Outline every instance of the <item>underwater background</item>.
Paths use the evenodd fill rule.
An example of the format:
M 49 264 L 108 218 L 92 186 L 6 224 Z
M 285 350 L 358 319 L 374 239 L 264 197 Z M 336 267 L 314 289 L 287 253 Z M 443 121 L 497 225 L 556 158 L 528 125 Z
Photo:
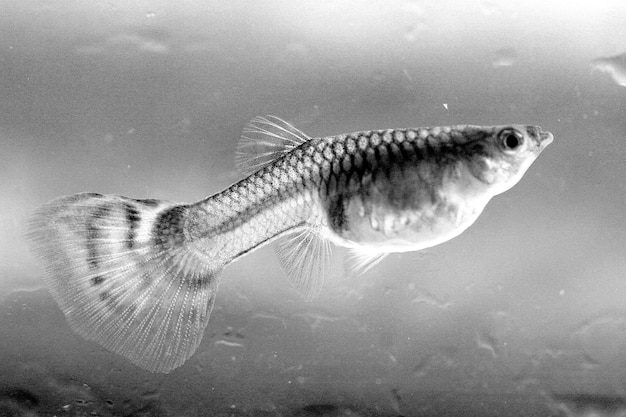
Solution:
M 164 1 L 0 0 L 0 416 L 626 416 L 626 1 L 349 1 Z M 58 196 L 86 191 L 191 202 L 221 190 L 242 177 L 234 167 L 234 153 L 242 128 L 251 117 L 267 114 L 282 117 L 312 136 L 373 129 L 465 124 L 494 125 L 513 123 L 539 125 L 556 137 L 516 187 L 492 200 L 476 223 L 457 239 L 425 251 L 392 255 L 364 275 L 345 274 L 340 250 L 336 251 L 332 276 L 318 299 L 305 303 L 290 284 L 269 245 L 225 268 L 212 317 L 196 355 L 168 375 L 150 373 L 74 334 L 42 283 L 42 269 L 29 252 L 23 235 L 27 216 L 38 206 Z

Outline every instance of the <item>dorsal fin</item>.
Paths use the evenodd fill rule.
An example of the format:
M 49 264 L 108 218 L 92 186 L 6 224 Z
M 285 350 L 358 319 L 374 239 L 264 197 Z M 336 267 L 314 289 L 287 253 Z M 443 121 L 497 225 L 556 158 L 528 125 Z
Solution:
M 268 115 L 264 117 L 259 116 L 254 118 L 248 123 L 244 129 L 237 148 L 235 159 L 237 167 L 243 172 L 247 174 L 253 173 L 300 145 L 311 139 L 310 137 L 287 122 L 275 116 Z
M 307 301 L 311 301 L 320 293 L 324 283 L 330 272 L 331 249 L 329 240 L 320 235 L 320 229 L 315 226 L 304 226 L 289 232 L 277 240 L 276 250 L 280 263 L 297 290 Z

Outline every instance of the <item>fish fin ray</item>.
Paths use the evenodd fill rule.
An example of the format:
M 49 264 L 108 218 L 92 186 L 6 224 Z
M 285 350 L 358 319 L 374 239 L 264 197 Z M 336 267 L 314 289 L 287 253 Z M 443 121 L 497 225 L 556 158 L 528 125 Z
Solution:
M 298 292 L 309 302 L 318 296 L 330 272 L 331 260 L 331 245 L 329 241 L 321 236 L 317 227 L 303 226 L 288 233 L 277 240 L 276 250 L 280 263 Z
M 186 206 L 160 201 L 153 201 L 148 205 L 126 197 L 94 194 L 78 194 L 57 199 L 41 207 L 30 219 L 28 237 L 34 254 L 43 261 L 46 268 L 45 280 L 52 295 L 65 315 L 71 328 L 79 334 L 128 359 L 137 365 L 152 372 L 168 372 L 181 365 L 194 353 L 202 338 L 214 302 L 222 266 L 213 261 L 191 242 L 185 239 L 180 221 L 184 218 Z
M 296 147 L 312 139 L 303 132 L 287 122 L 275 116 L 268 115 L 264 117 L 260 116 L 252 119 L 243 130 L 242 135 L 238 144 L 235 160 L 237 167 L 246 174 L 251 174 L 262 168 L 290 151 Z
M 354 248 L 349 250 L 344 259 L 344 268 L 348 274 L 364 274 L 384 260 L 390 253 L 384 252 L 375 252 L 356 249 Z

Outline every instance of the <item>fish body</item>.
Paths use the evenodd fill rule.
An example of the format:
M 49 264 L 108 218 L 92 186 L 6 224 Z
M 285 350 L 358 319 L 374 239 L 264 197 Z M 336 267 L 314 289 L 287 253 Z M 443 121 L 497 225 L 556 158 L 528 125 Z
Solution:
M 387 253 L 419 250 L 442 243 L 460 234 L 475 221 L 491 198 L 516 184 L 542 150 L 552 141 L 552 135 L 534 126 L 463 126 L 365 131 L 313 139 L 279 118 L 254 118 L 244 130 L 238 153 L 239 166 L 250 174 L 225 190 L 191 205 L 91 193 L 62 197 L 43 206 L 31 218 L 29 235 L 35 253 L 44 261 L 48 286 L 75 331 L 151 371 L 168 372 L 181 365 L 196 350 L 208 321 L 223 268 L 241 256 L 275 240 L 279 259 L 295 286 L 308 300 L 320 292 L 330 267 L 331 242 L 351 249 L 351 268 L 365 270 L 379 262 Z

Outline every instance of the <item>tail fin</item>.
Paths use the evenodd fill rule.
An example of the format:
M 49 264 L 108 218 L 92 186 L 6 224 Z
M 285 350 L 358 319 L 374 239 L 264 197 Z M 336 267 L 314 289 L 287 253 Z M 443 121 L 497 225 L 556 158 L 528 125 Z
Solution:
M 85 193 L 57 199 L 40 208 L 31 219 L 29 233 L 34 253 L 43 260 L 47 269 L 47 284 L 54 298 L 64 313 L 71 327 L 82 336 L 124 356 L 137 365 L 150 371 L 166 373 L 181 365 L 194 353 L 202 338 L 214 301 L 222 265 L 217 265 L 185 235 L 184 222 L 189 210 L 188 206 L 153 200 L 136 200 L 119 196 Z

